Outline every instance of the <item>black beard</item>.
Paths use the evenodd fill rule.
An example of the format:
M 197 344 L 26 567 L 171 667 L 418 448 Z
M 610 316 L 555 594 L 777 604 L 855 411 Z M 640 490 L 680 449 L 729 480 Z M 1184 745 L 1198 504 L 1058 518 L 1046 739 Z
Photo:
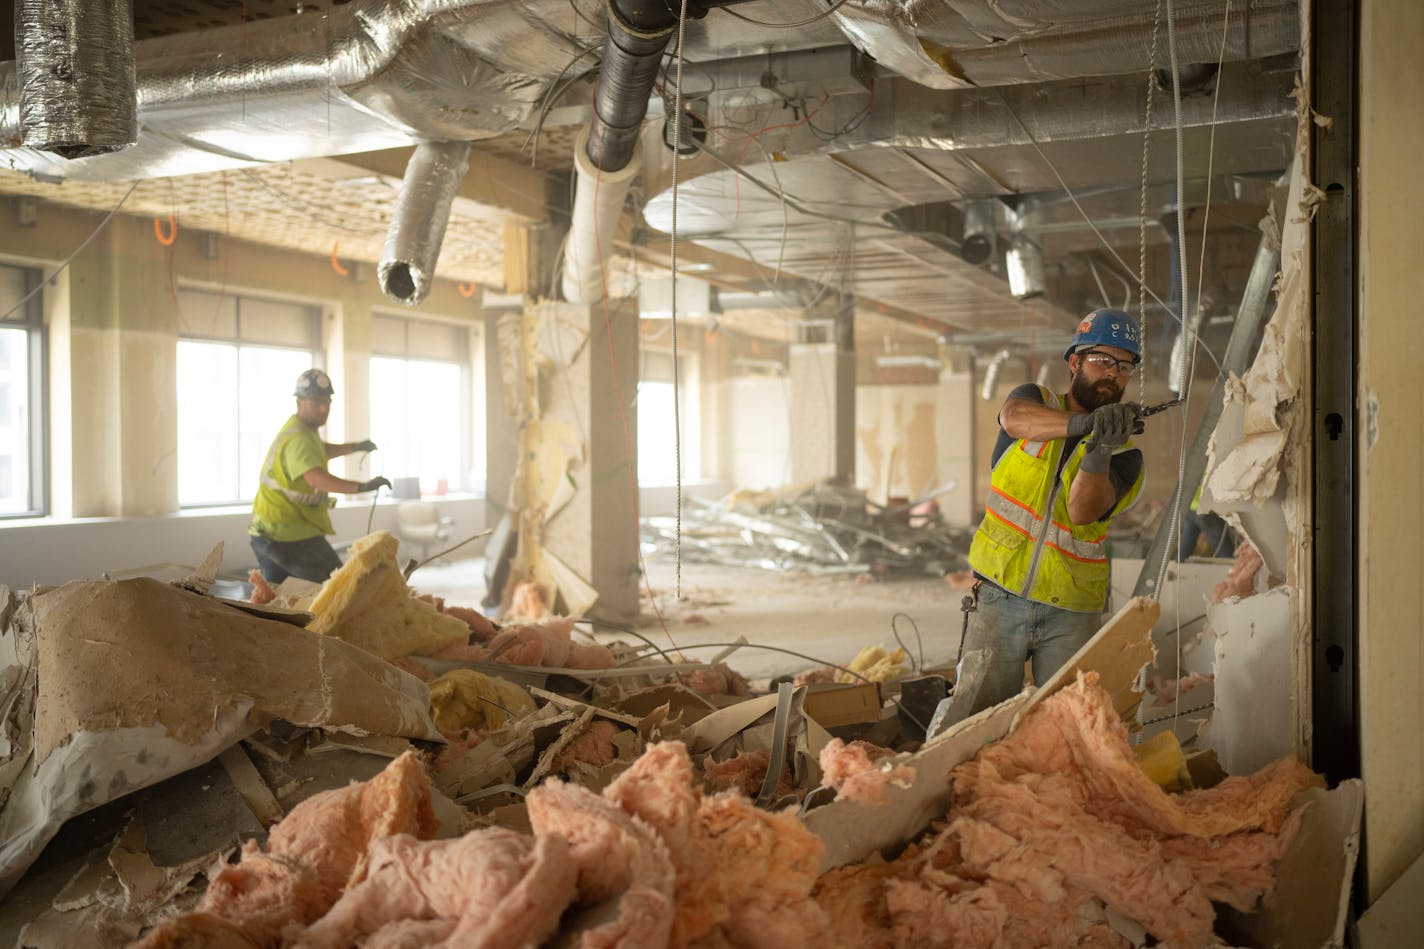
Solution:
M 1086 380 L 1081 371 L 1072 378 L 1071 389 L 1072 396 L 1085 411 L 1090 412 L 1104 405 L 1117 403 L 1121 400 L 1123 391 L 1108 380 L 1101 380 L 1096 386 Z M 1112 389 L 1110 393 L 1105 390 Z

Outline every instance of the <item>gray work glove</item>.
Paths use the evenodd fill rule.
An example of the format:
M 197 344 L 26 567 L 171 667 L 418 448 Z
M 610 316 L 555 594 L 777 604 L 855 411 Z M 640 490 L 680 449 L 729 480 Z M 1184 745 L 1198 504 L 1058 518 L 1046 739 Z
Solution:
M 391 488 L 391 482 L 383 476 L 379 476 L 368 480 L 359 484 L 358 489 L 358 493 L 363 493 L 374 490 L 377 490 L 382 487 Z
M 1101 474 L 1108 470 L 1113 450 L 1126 444 L 1131 435 L 1141 433 L 1144 429 L 1141 417 L 1141 408 L 1137 403 L 1124 402 L 1102 406 L 1085 416 L 1091 423 L 1081 470 L 1091 474 Z
M 352 452 L 370 452 L 378 449 L 374 441 L 367 439 L 352 445 Z

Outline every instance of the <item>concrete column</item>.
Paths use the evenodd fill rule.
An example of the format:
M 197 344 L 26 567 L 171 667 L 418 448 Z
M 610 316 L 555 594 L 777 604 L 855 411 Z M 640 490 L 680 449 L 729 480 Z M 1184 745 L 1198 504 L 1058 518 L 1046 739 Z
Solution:
M 793 484 L 831 478 L 849 483 L 853 482 L 855 465 L 855 370 L 853 303 L 849 297 L 835 299 L 823 318 L 828 325 L 825 330 L 814 323 L 804 329 L 805 335 L 822 337 L 820 341 L 793 342 L 790 347 L 791 427 L 791 479 Z M 808 314 L 809 319 L 816 320 L 816 314 Z
M 938 500 L 944 520 L 948 525 L 970 527 L 977 525 L 977 512 L 983 501 L 976 482 L 976 475 L 982 462 L 975 455 L 975 430 L 978 408 L 974 380 L 973 356 L 955 355 L 940 373 L 936 409 L 936 439 L 939 453 L 938 464 L 940 484 L 954 483 L 954 487 L 940 496 Z
M 580 586 L 587 583 L 598 595 L 589 613 L 620 623 L 637 617 L 639 580 L 636 466 L 637 314 L 633 301 L 622 300 L 592 307 L 552 302 L 529 308 L 515 323 L 522 363 L 513 415 L 519 428 L 513 495 L 519 508 L 520 550 L 515 559 L 515 576 L 531 576 L 546 588 L 558 588 L 560 610 L 579 611 Z
M 154 241 L 148 220 L 118 215 L 70 267 L 67 382 L 70 419 L 67 449 L 72 463 L 69 506 L 75 516 L 152 516 L 177 510 L 176 310 L 168 286 L 164 249 Z

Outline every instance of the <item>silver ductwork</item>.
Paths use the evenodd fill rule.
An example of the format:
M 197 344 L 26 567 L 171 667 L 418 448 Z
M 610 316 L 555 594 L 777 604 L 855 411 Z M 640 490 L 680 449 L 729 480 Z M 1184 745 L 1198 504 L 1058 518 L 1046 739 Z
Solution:
M 71 159 L 116 151 L 132 145 L 138 136 L 134 54 L 132 0 L 15 0 L 15 25 L 18 83 L 18 118 L 23 144 Z
M 831 14 L 849 39 L 885 67 L 920 84 L 939 90 L 1141 72 L 1154 66 L 1151 52 L 1155 4 L 1134 0 L 912 0 L 852 0 Z M 1188 63 L 1247 60 L 1296 51 L 1299 41 L 1297 0 L 1264 0 L 1232 5 L 1226 49 L 1220 49 L 1226 5 L 1221 0 L 1178 3 L 1175 27 L 1180 61 Z M 1165 63 L 1165 51 L 1159 48 L 1155 66 Z
M 546 0 L 357 0 L 326 11 L 135 42 L 138 114 L 142 129 L 135 146 L 123 152 L 67 161 L 35 148 L 16 147 L 0 154 L 3 164 L 47 179 L 118 180 L 205 172 L 244 165 L 407 146 L 419 140 L 472 141 L 508 132 L 527 122 L 554 77 L 584 46 L 576 38 L 582 22 L 567 4 Z M 19 93 L 15 63 L 0 64 L 0 143 L 20 146 Z M 491 35 L 481 28 L 486 23 L 504 26 Z M 515 18 L 523 25 L 517 38 L 511 33 Z M 541 69 L 529 51 L 546 56 Z
M 413 306 L 423 301 L 429 292 L 454 199 L 467 170 L 471 145 L 467 142 L 423 143 L 416 147 L 408 165 L 378 268 L 378 279 L 383 292 L 394 300 Z

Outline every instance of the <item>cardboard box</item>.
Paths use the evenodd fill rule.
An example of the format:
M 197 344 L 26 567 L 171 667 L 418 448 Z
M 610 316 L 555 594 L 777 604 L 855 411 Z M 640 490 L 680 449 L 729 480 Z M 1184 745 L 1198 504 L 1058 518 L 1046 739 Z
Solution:
M 826 729 L 856 724 L 875 723 L 880 720 L 882 701 L 878 684 L 861 682 L 852 684 L 821 684 L 809 686 L 803 705 L 804 713 Z

